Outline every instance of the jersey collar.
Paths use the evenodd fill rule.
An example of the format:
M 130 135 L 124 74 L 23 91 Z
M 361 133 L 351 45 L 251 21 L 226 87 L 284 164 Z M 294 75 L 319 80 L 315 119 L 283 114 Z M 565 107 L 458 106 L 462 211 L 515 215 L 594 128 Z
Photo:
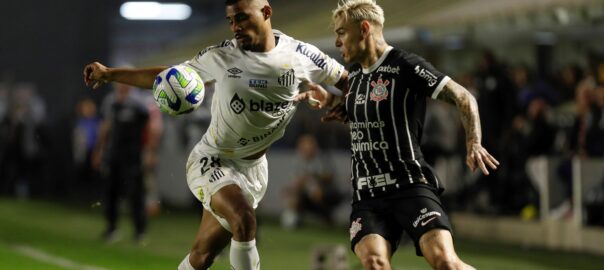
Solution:
M 372 72 L 376 70 L 383 62 L 385 60 L 389 53 L 393 48 L 392 46 L 388 46 L 385 50 L 384 52 L 376 62 L 368 68 L 362 68 L 362 72 L 365 74 L 371 73 Z
M 236 39 L 232 39 L 235 44 L 235 46 L 245 54 L 260 55 L 269 55 L 279 50 L 283 47 L 284 39 L 285 33 L 284 35 L 281 31 L 274 29 L 272 29 L 273 35 L 274 35 L 276 40 L 276 44 L 274 48 L 267 52 L 254 52 L 246 50 L 243 50 L 238 44 Z

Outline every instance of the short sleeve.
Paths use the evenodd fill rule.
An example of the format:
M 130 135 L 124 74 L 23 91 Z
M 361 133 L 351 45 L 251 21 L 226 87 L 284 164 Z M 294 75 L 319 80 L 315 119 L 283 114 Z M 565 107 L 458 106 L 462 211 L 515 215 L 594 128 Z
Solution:
M 226 40 L 218 45 L 208 47 L 201 51 L 196 56 L 189 60 L 185 61 L 182 65 L 188 66 L 197 71 L 202 79 L 206 82 L 214 81 L 218 79 L 222 71 L 219 65 L 220 61 L 220 48 L 231 46 L 233 42 Z
M 403 57 L 404 64 L 409 68 L 404 69 L 406 74 L 403 74 L 404 77 L 410 78 L 411 85 L 411 89 L 418 91 L 425 95 L 435 99 L 442 90 L 450 78 L 439 71 L 430 63 L 423 58 L 415 54 L 409 53 Z
M 316 47 L 310 44 L 299 42 L 294 50 L 302 59 L 306 74 L 309 76 L 310 80 L 316 83 L 323 83 L 327 85 L 335 85 L 340 79 L 345 69 L 343 66 L 332 58 L 325 54 Z

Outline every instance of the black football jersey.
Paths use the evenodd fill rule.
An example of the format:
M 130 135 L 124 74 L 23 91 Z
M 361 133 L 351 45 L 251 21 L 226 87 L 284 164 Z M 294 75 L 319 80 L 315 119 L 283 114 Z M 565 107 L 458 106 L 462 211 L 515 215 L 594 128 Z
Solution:
M 429 63 L 419 56 L 399 49 L 389 47 L 376 63 L 368 69 L 364 69 L 357 63 L 349 69 L 349 90 L 346 96 L 346 112 L 349 120 L 352 156 L 351 165 L 352 173 L 351 180 L 355 193 L 354 200 L 362 200 L 362 193 L 367 193 L 372 197 L 379 197 L 387 190 L 397 190 L 408 184 L 422 183 L 429 184 L 437 188 L 441 188 L 436 177 L 424 161 L 420 146 L 425 115 L 427 97 L 435 98 L 443 88 L 449 78 L 437 70 Z

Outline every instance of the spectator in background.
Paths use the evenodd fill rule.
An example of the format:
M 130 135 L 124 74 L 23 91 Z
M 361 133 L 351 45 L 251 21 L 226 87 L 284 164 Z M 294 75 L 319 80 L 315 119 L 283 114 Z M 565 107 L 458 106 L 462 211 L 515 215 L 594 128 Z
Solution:
M 116 230 L 119 212 L 120 200 L 122 196 L 127 196 L 134 225 L 134 240 L 142 244 L 147 225 L 147 218 L 145 210 L 145 194 L 143 176 L 144 133 L 149 123 L 149 113 L 147 105 L 136 90 L 124 84 L 114 84 L 115 91 L 106 97 L 102 105 L 103 120 L 99 132 L 98 140 L 93 159 L 94 166 L 101 169 L 101 174 L 106 185 L 104 203 L 107 226 L 102 236 L 108 243 L 120 240 Z
M 0 186 L 0 192 L 5 193 L 13 194 L 22 199 L 26 199 L 30 197 L 31 193 L 31 189 L 41 185 L 36 185 L 36 182 L 44 180 L 45 176 L 45 158 L 49 145 L 46 129 L 46 108 L 44 100 L 37 93 L 34 85 L 27 83 L 21 83 L 14 86 L 14 94 L 11 101 L 8 105 L 6 114 L 0 125 L 6 154 L 3 165 L 7 170 L 3 176 Z
M 482 142 L 485 149 L 489 149 L 490 153 L 494 156 L 498 156 L 502 155 L 502 138 L 505 130 L 509 128 L 514 114 L 518 109 L 515 99 L 517 94 L 504 67 L 490 50 L 485 50 L 480 57 L 476 74 L 477 101 L 479 109 L 481 113 L 481 123 L 484 133 Z M 503 205 L 506 194 L 502 192 L 506 180 L 502 178 L 501 173 L 497 171 L 493 171 L 490 175 L 481 175 L 469 194 L 479 194 L 469 198 L 478 200 L 472 205 L 478 212 L 495 213 L 499 212 Z
M 583 95 L 583 101 L 579 103 L 585 108 L 577 108 L 583 113 L 579 116 L 578 123 L 579 127 L 578 142 L 579 155 L 583 158 L 604 158 L 604 58 L 603 61 L 596 70 L 594 81 L 596 85 L 591 89 L 586 89 Z M 589 191 L 583 200 L 585 212 L 585 223 L 588 225 L 604 226 L 604 216 L 603 212 L 604 202 L 604 178 L 602 178 L 600 184 Z M 566 187 L 570 190 L 570 186 Z
M 580 81 L 583 76 L 583 71 L 579 66 L 575 65 L 566 65 L 561 69 L 556 77 L 555 89 L 559 98 L 559 104 L 563 105 L 564 104 L 574 102 L 575 95 L 575 91 Z
M 7 150 L 9 146 L 8 144 L 9 140 L 10 134 L 8 127 L 8 119 L 9 97 L 9 93 L 7 85 L 3 83 L 0 83 L 0 194 L 6 193 L 8 174 L 8 169 L 9 155 Z
M 293 166 L 293 181 L 283 191 L 284 199 L 286 200 L 285 209 L 282 215 L 282 225 L 287 228 L 293 228 L 299 225 L 304 214 L 309 213 L 315 214 L 328 224 L 332 224 L 333 220 L 333 211 L 339 204 L 342 200 L 342 195 L 339 191 L 334 181 L 334 176 L 333 168 L 326 157 L 321 154 L 314 136 L 308 134 L 304 134 L 299 137 L 297 141 L 297 158 Z
M 540 99 L 548 104 L 553 105 L 557 104 L 559 99 L 556 92 L 545 80 L 531 76 L 532 72 L 530 72 L 528 67 L 521 65 L 512 69 L 511 74 L 514 89 L 517 94 L 516 107 L 517 111 L 513 111 L 514 115 L 522 114 L 527 111 L 530 103 L 536 99 Z
M 571 139 L 572 156 L 562 162 L 559 166 L 557 171 L 565 187 L 567 200 L 566 200 L 552 211 L 552 216 L 566 217 L 567 218 L 572 215 L 572 158 L 591 158 L 604 157 L 604 55 L 596 52 L 591 52 L 588 56 L 588 68 L 585 76 L 578 84 L 576 91 L 576 111 L 577 113 Z
M 146 196 L 146 203 L 145 205 L 147 216 L 154 216 L 159 215 L 161 209 L 159 191 L 156 182 L 156 172 L 159 156 L 158 156 L 160 140 L 162 135 L 163 122 L 161 112 L 150 92 L 139 92 L 143 97 L 149 113 L 148 123 L 143 134 L 143 146 L 144 150 L 143 155 L 143 179 Z
M 555 104 L 556 96 L 553 89 L 543 80 L 534 80 L 528 67 L 522 65 L 515 67 L 512 71 L 512 79 L 515 90 L 518 94 L 516 103 L 518 108 L 510 125 L 511 129 L 504 131 L 504 136 L 503 141 L 505 146 L 505 151 L 510 150 L 508 147 L 510 142 L 505 137 L 512 133 L 518 133 L 519 137 L 517 143 L 522 145 L 522 151 L 525 152 L 524 156 L 533 156 L 546 155 L 550 154 L 556 132 L 555 128 L 550 122 L 551 113 L 550 107 Z
M 86 98 L 77 103 L 76 113 L 78 118 L 73 131 L 73 159 L 76 170 L 76 175 L 78 183 L 83 183 L 87 186 L 87 190 L 96 190 L 95 188 L 90 189 L 91 185 L 97 186 L 98 174 L 92 165 L 92 155 L 97 142 L 98 131 L 101 121 L 97 113 L 97 109 L 96 105 L 92 99 Z
M 507 146 L 502 153 L 503 162 L 507 165 L 501 170 L 501 177 L 506 180 L 506 185 L 501 186 L 500 192 L 508 195 L 503 197 L 503 201 L 500 214 L 517 215 L 524 207 L 535 207 L 538 203 L 538 197 L 536 189 L 532 184 L 525 169 L 528 159 L 534 157 L 548 155 L 552 153 L 556 130 L 550 120 L 551 113 L 550 108 L 546 101 L 542 98 L 534 98 L 529 104 L 524 114 L 518 114 L 514 119 L 510 130 L 506 132 L 502 142 Z
M 484 143 L 485 148 L 496 152 L 500 150 L 500 141 L 504 130 L 510 126 L 511 120 L 514 114 L 517 110 L 515 99 L 516 93 L 509 77 L 503 65 L 499 63 L 492 51 L 485 50 L 479 59 L 478 68 L 476 74 L 477 100 L 480 112 L 483 112 L 483 119 L 481 123 L 485 132 L 483 145 Z
M 600 56 L 593 56 L 591 66 L 591 75 L 577 88 L 577 125 L 578 129 L 577 144 L 577 149 L 580 156 L 595 157 L 600 157 L 604 156 L 604 119 L 603 115 L 604 111 L 604 55 Z

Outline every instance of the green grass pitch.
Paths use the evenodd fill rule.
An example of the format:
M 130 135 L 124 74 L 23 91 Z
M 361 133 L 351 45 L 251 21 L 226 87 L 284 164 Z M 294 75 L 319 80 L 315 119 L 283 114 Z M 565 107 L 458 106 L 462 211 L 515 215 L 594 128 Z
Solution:
M 165 211 L 158 217 L 151 219 L 147 243 L 143 245 L 137 245 L 131 239 L 131 227 L 127 215 L 122 215 L 120 226 L 123 239 L 119 242 L 112 244 L 101 243 L 99 236 L 104 226 L 101 208 L 96 206 L 78 206 L 40 201 L 30 201 L 26 202 L 0 198 L 0 270 L 60 270 L 64 269 L 109 270 L 143 269 L 147 270 L 174 269 L 189 250 L 199 222 L 199 215 L 194 212 L 183 212 Z M 550 251 L 489 243 L 482 243 L 457 239 L 456 248 L 462 259 L 480 269 L 604 269 L 604 257 L 585 254 Z M 348 249 L 347 228 L 329 228 L 318 226 L 310 226 L 294 231 L 283 230 L 273 222 L 261 219 L 258 244 L 263 270 L 310 270 L 312 247 L 322 244 L 342 244 Z M 409 244 L 399 248 L 393 259 L 394 269 L 430 269 L 423 258 L 415 256 L 413 247 Z M 218 258 L 212 269 L 229 269 L 227 255 Z M 351 270 L 362 269 L 353 254 L 349 251 L 348 255 Z

